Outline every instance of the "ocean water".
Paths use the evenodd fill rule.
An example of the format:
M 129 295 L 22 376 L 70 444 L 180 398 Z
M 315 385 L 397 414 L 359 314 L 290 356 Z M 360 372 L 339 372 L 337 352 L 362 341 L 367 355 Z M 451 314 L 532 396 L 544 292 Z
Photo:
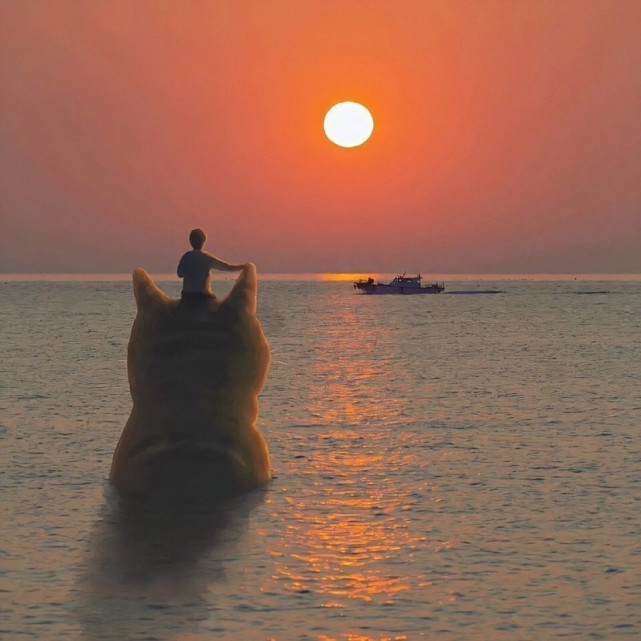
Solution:
M 126 346 L 135 308 L 129 282 L 5 282 L 0 285 L 2 304 L 1 546 L 0 638 L 10 640 L 336 640 L 431 639 L 454 640 L 641 639 L 641 282 L 551 281 L 445 282 L 450 290 L 501 289 L 500 295 L 359 296 L 348 283 L 285 280 L 260 283 L 259 314 L 272 349 L 272 367 L 260 401 L 259 425 L 270 446 L 274 478 L 269 485 L 212 514 L 179 515 L 123 509 L 107 481 L 112 453 L 131 407 L 126 374 Z M 174 296 L 180 285 L 173 281 L 162 286 Z M 222 294 L 231 284 L 216 284 Z

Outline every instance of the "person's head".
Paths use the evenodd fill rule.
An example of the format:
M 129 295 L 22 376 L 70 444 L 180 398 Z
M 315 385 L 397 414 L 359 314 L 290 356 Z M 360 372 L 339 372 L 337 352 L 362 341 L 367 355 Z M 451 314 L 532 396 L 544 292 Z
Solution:
M 205 232 L 201 229 L 197 228 L 192 230 L 189 237 L 189 241 L 191 245 L 194 249 L 200 250 L 204 245 L 207 239 Z

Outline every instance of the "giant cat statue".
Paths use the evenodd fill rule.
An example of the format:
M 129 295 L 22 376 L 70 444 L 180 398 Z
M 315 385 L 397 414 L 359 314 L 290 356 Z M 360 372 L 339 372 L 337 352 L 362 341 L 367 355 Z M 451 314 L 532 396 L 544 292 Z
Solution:
M 270 361 L 269 347 L 256 314 L 257 278 L 255 266 L 249 263 L 242 271 L 230 293 L 223 300 L 213 297 L 193 302 L 171 299 L 158 288 L 146 271 L 139 268 L 132 273 L 137 312 L 129 340 L 127 365 L 133 408 L 113 455 L 110 480 L 122 494 L 177 502 L 226 499 L 258 487 L 270 480 L 270 459 L 265 439 L 257 429 L 258 397 L 266 379 Z

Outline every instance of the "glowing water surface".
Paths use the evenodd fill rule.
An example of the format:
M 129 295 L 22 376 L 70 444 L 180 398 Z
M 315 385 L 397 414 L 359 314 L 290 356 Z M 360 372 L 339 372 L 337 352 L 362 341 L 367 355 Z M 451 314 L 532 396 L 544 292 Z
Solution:
M 490 283 L 504 292 L 493 296 L 366 297 L 355 293 L 347 283 L 279 280 L 260 283 L 259 314 L 272 349 L 272 369 L 260 401 L 260 426 L 270 446 L 275 478 L 267 487 L 214 514 L 151 513 L 121 506 L 106 484 L 111 455 L 130 409 L 126 373 L 126 345 L 135 309 L 129 282 L 11 282 L 2 284 L 3 400 L 2 494 L 4 511 L 0 526 L 5 574 L 1 636 L 8 639 L 309 640 L 456 639 L 636 639 L 641 629 L 641 458 L 639 454 L 641 395 L 641 282 L 509 281 Z M 488 288 L 488 283 L 445 283 L 450 289 Z M 164 285 L 174 295 L 179 283 Z

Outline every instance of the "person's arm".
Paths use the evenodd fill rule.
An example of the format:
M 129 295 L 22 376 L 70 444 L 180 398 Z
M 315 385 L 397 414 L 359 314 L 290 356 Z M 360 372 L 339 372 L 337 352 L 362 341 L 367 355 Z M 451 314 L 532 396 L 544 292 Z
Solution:
M 183 255 L 180 260 L 177 269 L 177 274 L 179 278 L 183 278 L 184 276 L 184 260 L 185 256 Z
M 242 264 L 234 264 L 228 263 L 222 260 L 211 254 L 207 253 L 207 255 L 210 261 L 210 268 L 216 269 L 222 271 L 237 271 L 241 270 L 245 267 L 246 263 Z

